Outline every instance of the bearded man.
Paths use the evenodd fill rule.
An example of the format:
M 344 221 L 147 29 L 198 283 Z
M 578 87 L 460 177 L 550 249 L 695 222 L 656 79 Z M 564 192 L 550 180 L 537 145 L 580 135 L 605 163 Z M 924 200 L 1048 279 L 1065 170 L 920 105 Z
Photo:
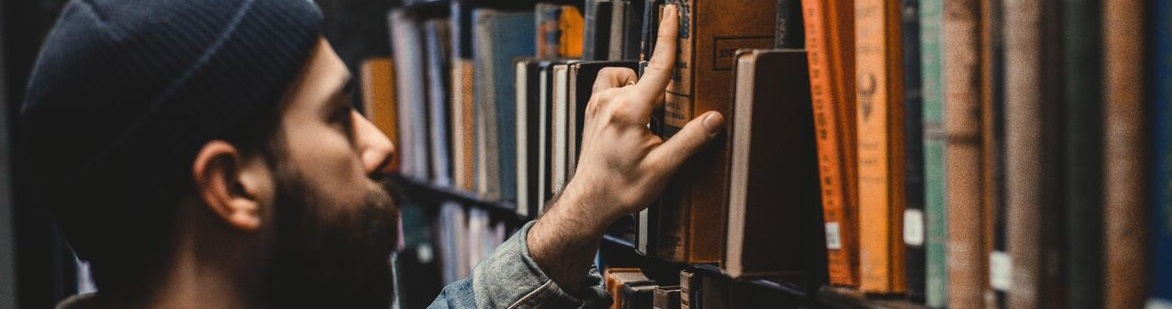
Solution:
M 395 238 L 395 207 L 383 184 L 395 146 L 348 103 L 352 76 L 321 34 L 321 12 L 308 0 L 74 0 L 69 3 L 47 38 L 31 76 L 20 124 L 46 206 L 79 256 L 90 262 L 99 293 L 76 296 L 59 305 L 63 308 L 389 308 L 393 296 L 388 261 Z M 575 175 L 541 218 L 524 226 L 466 279 L 446 287 L 431 308 L 557 308 L 606 306 L 609 301 L 592 261 L 605 228 L 617 218 L 646 207 L 685 159 L 716 135 L 724 122 L 718 113 L 704 114 L 666 142 L 650 133 L 646 125 L 671 76 L 678 20 L 676 8 L 667 8 L 653 60 L 641 81 L 628 69 L 607 69 L 599 75 L 586 119 L 581 156 Z

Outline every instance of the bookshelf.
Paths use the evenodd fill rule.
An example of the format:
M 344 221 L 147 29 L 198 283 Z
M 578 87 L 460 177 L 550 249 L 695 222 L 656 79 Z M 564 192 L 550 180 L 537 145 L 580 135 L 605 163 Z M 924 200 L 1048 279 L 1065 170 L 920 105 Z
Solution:
M 635 244 L 623 238 L 608 234 L 604 235 L 599 253 L 604 259 L 625 267 L 641 267 L 652 278 L 666 278 L 665 282 L 679 283 L 670 279 L 683 269 L 688 269 L 703 275 L 722 277 L 726 280 L 735 281 L 737 285 L 747 286 L 764 291 L 764 295 L 772 298 L 770 304 L 790 304 L 797 308 L 870 309 L 923 309 L 928 307 L 900 297 L 880 297 L 863 295 L 856 290 L 823 285 L 807 290 L 795 284 L 776 279 L 730 279 L 717 266 L 705 264 L 692 265 L 670 262 L 654 257 L 643 256 L 635 252 Z M 518 227 L 531 219 L 516 215 L 513 204 L 484 198 L 474 193 L 459 190 L 423 181 L 408 179 L 396 174 L 394 181 L 400 193 L 416 201 L 431 205 L 439 201 L 456 201 L 462 204 L 486 210 L 513 227 Z

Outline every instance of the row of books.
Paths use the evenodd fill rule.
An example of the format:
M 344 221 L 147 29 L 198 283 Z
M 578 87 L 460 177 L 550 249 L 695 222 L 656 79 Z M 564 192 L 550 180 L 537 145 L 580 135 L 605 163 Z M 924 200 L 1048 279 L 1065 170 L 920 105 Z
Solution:
M 1164 1 L 864 0 L 856 1 L 801 1 L 810 66 L 831 282 L 875 294 L 905 294 L 932 307 L 1114 307 L 1168 306 L 1172 297 L 1170 253 L 1172 205 L 1168 183 L 1169 169 L 1169 83 L 1172 31 L 1168 3 Z
M 442 13 L 396 9 L 390 13 L 394 59 L 364 67 L 364 74 L 396 86 L 382 94 L 391 104 L 367 104 L 368 114 L 398 142 L 403 175 L 509 202 L 522 216 L 534 217 L 573 173 L 585 105 L 598 70 L 609 65 L 637 69 L 653 46 L 660 6 L 670 2 L 682 7 L 678 71 L 650 128 L 667 139 L 694 116 L 714 109 L 726 115 L 727 131 L 683 166 L 661 199 L 617 229 L 642 253 L 674 262 L 719 265 L 731 277 L 762 277 L 798 273 L 871 294 L 902 294 L 933 307 L 1006 306 L 1010 307 L 1121 306 L 1167 303 L 1172 297 L 1172 238 L 1169 193 L 1169 62 L 1169 1 L 904 0 L 656 1 L 587 0 L 580 6 L 540 4 L 531 11 L 503 11 L 456 0 Z
M 443 201 L 436 204 L 424 204 L 407 198 L 403 199 L 399 211 L 399 233 L 398 248 L 393 258 L 398 299 L 401 308 L 424 308 L 438 295 L 442 287 L 460 280 L 470 277 L 475 266 L 490 255 L 519 227 L 494 217 L 484 208 L 467 206 L 453 201 Z
M 604 270 L 604 282 L 612 300 L 611 309 L 697 309 L 708 308 L 712 309 L 735 308 L 779 308 L 800 306 L 794 301 L 778 301 L 768 288 L 733 280 L 725 276 L 697 271 L 685 268 L 678 273 L 678 281 L 671 277 L 668 282 L 658 282 L 652 279 L 639 268 L 614 267 Z

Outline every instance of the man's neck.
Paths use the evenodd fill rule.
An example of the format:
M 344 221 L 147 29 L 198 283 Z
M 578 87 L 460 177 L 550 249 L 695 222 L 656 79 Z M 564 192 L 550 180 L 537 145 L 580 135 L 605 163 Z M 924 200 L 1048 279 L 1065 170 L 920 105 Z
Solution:
M 152 308 L 255 308 L 263 306 L 259 288 L 256 254 L 250 250 L 255 244 L 208 219 L 208 214 L 191 205 L 182 205 L 179 213 L 174 240 L 174 250 L 154 286 L 146 286 L 136 303 L 141 305 L 121 304 L 121 300 L 128 300 L 134 296 L 125 298 L 112 295 L 102 296 L 112 308 L 131 308 L 135 307 Z

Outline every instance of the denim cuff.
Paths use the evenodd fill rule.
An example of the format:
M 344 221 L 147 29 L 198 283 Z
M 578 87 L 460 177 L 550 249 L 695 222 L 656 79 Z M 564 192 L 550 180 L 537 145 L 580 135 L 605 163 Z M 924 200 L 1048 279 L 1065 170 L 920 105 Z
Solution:
M 583 290 L 578 293 L 582 298 L 575 297 L 564 291 L 541 270 L 530 254 L 527 242 L 527 236 L 534 222 L 529 222 L 499 247 L 495 251 L 490 257 L 482 261 L 474 270 L 472 276 L 472 286 L 478 308 L 603 308 L 610 305 L 610 298 L 606 291 L 601 277 L 596 266 L 592 266 L 585 281 Z

